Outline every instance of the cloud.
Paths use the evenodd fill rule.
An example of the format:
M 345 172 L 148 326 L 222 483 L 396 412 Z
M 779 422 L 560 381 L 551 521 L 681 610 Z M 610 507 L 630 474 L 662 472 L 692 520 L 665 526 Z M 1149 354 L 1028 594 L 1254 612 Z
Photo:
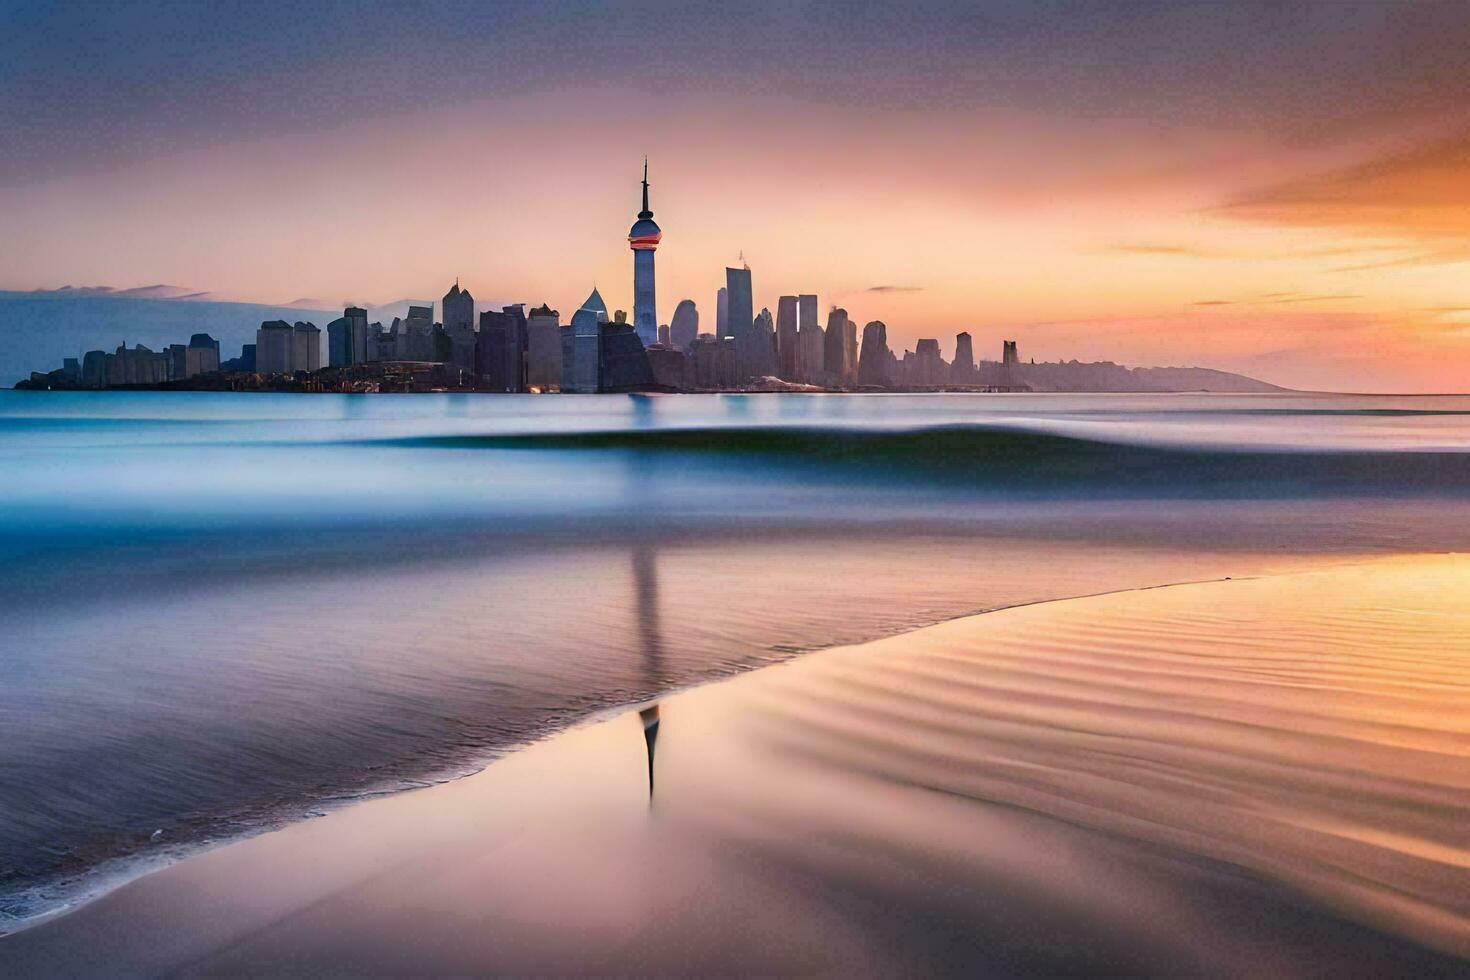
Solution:
M 1409 256 L 1347 269 L 1377 268 L 1389 265 L 1433 264 L 1470 258 L 1470 131 L 1453 137 L 1361 163 L 1263 187 L 1238 197 L 1215 209 L 1216 214 L 1257 223 L 1321 229 L 1339 229 L 1359 234 L 1389 236 L 1399 240 L 1413 240 L 1428 246 Z
M 924 287 L 907 285 L 880 285 L 868 287 L 863 291 L 871 293 L 896 293 L 917 292 L 922 291 Z
M 1234 301 L 1228 300 L 1210 300 L 1196 301 L 1191 305 L 1198 306 L 1218 306 L 1233 305 Z
M 1287 294 L 1278 298 L 1272 299 L 1268 302 L 1279 304 L 1355 300 L 1364 298 L 1361 294 L 1342 294 L 1296 295 Z

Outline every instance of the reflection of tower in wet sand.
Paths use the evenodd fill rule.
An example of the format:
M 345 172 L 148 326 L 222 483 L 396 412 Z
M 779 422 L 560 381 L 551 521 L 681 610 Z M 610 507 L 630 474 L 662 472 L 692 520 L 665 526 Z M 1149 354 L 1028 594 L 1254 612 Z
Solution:
M 633 564 L 636 604 L 637 626 L 644 654 L 645 682 L 650 688 L 657 689 L 665 683 L 665 670 L 658 610 L 657 565 L 657 552 L 654 546 L 646 542 L 639 542 L 633 549 Z M 660 721 L 659 703 L 655 702 L 640 711 L 647 751 L 649 795 L 653 796 L 655 749 Z

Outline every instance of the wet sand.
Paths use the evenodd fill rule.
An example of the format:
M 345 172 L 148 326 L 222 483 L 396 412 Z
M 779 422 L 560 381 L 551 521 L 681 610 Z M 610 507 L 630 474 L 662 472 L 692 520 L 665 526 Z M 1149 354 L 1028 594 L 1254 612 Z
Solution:
M 0 973 L 24 974 L 743 973 L 905 974 L 1110 972 L 1328 976 L 1463 975 L 1470 962 L 1470 557 L 1426 555 L 1243 580 L 1144 590 L 1015 608 L 817 654 L 692 690 L 540 742 L 462 780 L 365 803 L 189 859 L 132 883 L 77 911 L 0 940 Z

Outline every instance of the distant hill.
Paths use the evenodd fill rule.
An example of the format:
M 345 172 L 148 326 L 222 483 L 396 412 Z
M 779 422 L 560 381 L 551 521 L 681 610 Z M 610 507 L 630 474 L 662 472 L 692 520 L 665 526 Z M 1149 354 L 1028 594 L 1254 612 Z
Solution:
M 1193 367 L 1149 367 L 1131 368 L 1111 362 L 1024 362 L 1015 366 L 1013 379 L 1035 391 L 1084 392 L 1175 392 L 1202 391 L 1236 393 L 1284 391 L 1290 390 L 1242 375 L 1213 369 Z M 1001 366 L 995 362 L 980 362 L 979 371 L 983 383 L 1006 384 Z
M 170 343 L 186 343 L 193 332 L 208 333 L 220 342 L 222 359 L 238 356 L 242 344 L 254 342 L 256 329 L 264 319 L 309 320 L 321 327 L 341 315 L 339 311 L 217 301 L 174 287 L 160 285 L 120 291 L 94 287 L 28 292 L 0 291 L 0 387 L 9 387 L 34 371 L 48 371 L 60 367 L 64 357 L 79 357 L 90 349 L 114 350 L 120 343 L 143 344 L 155 350 L 166 349 Z

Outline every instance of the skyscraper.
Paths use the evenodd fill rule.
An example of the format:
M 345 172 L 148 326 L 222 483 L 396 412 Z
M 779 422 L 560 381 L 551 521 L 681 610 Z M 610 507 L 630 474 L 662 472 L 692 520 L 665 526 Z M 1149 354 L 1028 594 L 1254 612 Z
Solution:
M 716 319 L 716 338 L 723 338 L 729 336 L 728 323 L 728 313 L 729 309 L 728 296 L 728 289 L 722 286 L 717 290 Z
M 461 326 L 474 330 L 475 306 L 473 297 L 467 289 L 461 289 L 457 279 L 455 283 L 442 299 L 442 322 L 446 332 L 452 332 L 454 327 Z
M 823 330 L 818 320 L 817 296 L 813 294 L 803 294 L 798 297 L 798 347 L 796 368 L 797 380 L 811 384 L 822 383 L 824 357 Z
M 798 381 L 797 365 L 798 351 L 798 300 L 796 296 L 787 295 L 779 297 L 776 321 L 776 330 L 779 360 L 779 377 L 789 381 Z
M 825 384 L 842 384 L 847 382 L 852 366 L 847 360 L 847 349 L 846 338 L 850 329 L 846 311 L 840 308 L 834 307 L 829 311 L 828 323 L 824 337 L 823 371 Z
M 524 392 L 526 383 L 526 320 L 522 307 L 518 306 L 505 306 L 501 312 L 486 311 L 480 314 L 480 326 L 476 345 L 475 370 L 480 388 L 498 392 Z
M 562 380 L 562 353 L 561 330 L 558 311 L 550 309 L 547 303 L 530 311 L 527 323 L 527 381 L 528 385 L 544 390 L 554 385 L 559 386 Z
M 753 305 L 751 272 L 747 264 L 739 268 L 726 267 L 726 303 L 727 307 L 726 322 L 726 335 L 734 337 L 737 341 L 748 332 L 753 322 L 754 312 Z
M 677 349 L 688 351 L 698 335 L 699 317 L 695 302 L 686 298 L 678 304 L 670 324 L 670 335 L 671 345 Z
M 735 340 L 737 351 L 737 371 L 740 382 L 755 375 L 766 359 L 751 342 L 751 334 L 754 318 L 751 273 L 749 267 L 744 265 L 740 268 L 726 267 L 728 313 L 727 318 L 727 334 Z
M 661 239 L 661 229 L 653 220 L 653 214 L 649 206 L 649 186 L 647 178 L 647 159 L 645 159 L 644 177 L 642 183 L 642 209 L 628 236 L 629 245 L 634 254 L 634 328 L 646 348 L 658 342 L 658 323 L 656 311 L 654 253 Z
M 884 386 L 889 384 L 889 368 L 892 357 L 886 341 L 886 325 L 881 321 L 870 321 L 863 329 L 862 342 L 858 370 L 858 383 L 863 385 Z
M 588 298 L 574 314 L 568 327 L 563 330 L 561 391 L 572 393 L 595 393 L 600 390 L 602 350 L 601 325 L 607 321 L 607 309 L 598 291 L 595 287 Z
M 951 379 L 954 383 L 965 384 L 973 384 L 976 377 L 976 367 L 974 361 L 971 335 L 967 332 L 960 332 L 956 337 L 955 354 L 951 370 Z

